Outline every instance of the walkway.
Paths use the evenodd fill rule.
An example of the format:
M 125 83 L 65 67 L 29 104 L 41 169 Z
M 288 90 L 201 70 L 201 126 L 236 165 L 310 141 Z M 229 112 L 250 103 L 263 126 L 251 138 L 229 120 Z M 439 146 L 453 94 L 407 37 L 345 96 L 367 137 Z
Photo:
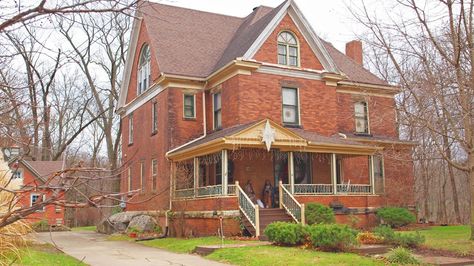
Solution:
M 65 253 L 82 261 L 90 265 L 95 266 L 111 265 L 115 266 L 130 265 L 155 265 L 159 266 L 164 265 L 183 265 L 187 266 L 195 265 L 200 266 L 204 265 L 209 266 L 224 266 L 224 264 L 208 260 L 196 255 L 172 253 L 161 249 L 149 247 L 135 243 L 126 241 L 106 241 L 106 235 L 88 231 L 76 232 L 68 231 L 70 232 L 53 232 L 50 236 L 50 233 L 38 233 L 38 238 L 41 242 L 54 243 Z

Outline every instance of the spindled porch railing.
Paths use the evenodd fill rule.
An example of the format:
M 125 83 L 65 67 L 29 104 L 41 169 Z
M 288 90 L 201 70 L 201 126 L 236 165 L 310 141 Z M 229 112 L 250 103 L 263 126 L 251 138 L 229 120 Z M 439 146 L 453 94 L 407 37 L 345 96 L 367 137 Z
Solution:
M 238 181 L 236 181 L 235 186 L 235 190 L 237 195 L 239 206 L 239 208 L 245 216 L 250 223 L 251 223 L 255 230 L 255 237 L 259 237 L 260 233 L 259 212 L 259 207 L 258 205 L 253 203 L 240 186 Z
M 297 223 L 301 223 L 304 225 L 305 223 L 304 204 L 300 204 L 287 189 L 280 180 L 279 185 L 279 196 L 280 208 L 284 208 Z

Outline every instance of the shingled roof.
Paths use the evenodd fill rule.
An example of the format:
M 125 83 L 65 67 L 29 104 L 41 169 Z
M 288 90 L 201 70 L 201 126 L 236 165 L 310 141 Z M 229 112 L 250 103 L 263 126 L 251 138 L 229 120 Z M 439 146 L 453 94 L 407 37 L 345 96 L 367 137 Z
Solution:
M 203 78 L 207 77 L 212 73 L 236 58 L 242 57 L 273 19 L 289 0 L 274 8 L 263 6 L 257 7 L 248 16 L 241 18 L 167 5 L 143 1 L 138 10 L 143 19 L 156 54 L 156 58 L 161 72 L 168 74 L 172 74 Z M 339 70 L 346 75 L 348 80 L 359 82 L 383 85 L 389 85 L 384 81 L 380 79 L 336 49 L 329 43 L 323 41 L 324 47 Z

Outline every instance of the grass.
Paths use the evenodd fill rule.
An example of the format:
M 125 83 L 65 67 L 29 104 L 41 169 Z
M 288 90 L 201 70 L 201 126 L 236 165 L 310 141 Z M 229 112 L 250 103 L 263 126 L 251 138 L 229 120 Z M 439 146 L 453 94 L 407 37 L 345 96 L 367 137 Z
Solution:
M 96 231 L 96 226 L 85 226 L 81 227 L 74 227 L 70 229 L 73 231 Z
M 365 257 L 349 253 L 337 253 L 321 252 L 291 247 L 263 246 L 256 246 L 254 247 L 248 247 L 221 249 L 209 254 L 206 258 L 222 262 L 236 265 L 261 266 L 267 265 L 272 266 L 276 266 L 283 265 L 287 266 L 298 265 L 384 265 L 383 261 L 378 261 Z
M 52 266 L 68 266 L 87 265 L 74 258 L 67 255 L 57 250 L 49 244 L 45 244 L 41 245 L 36 244 L 28 247 L 20 248 L 19 253 L 21 258 L 16 260 L 15 256 L 11 256 L 11 260 L 4 262 L 8 265 L 37 266 L 45 265 Z M 13 259 L 15 262 L 11 264 Z M 2 264 L 1 260 L 0 264 Z
M 173 238 L 168 238 L 151 240 L 147 241 L 139 242 L 140 243 L 147 246 L 165 249 L 173 252 L 180 253 L 191 253 L 197 246 L 204 245 L 216 245 L 221 244 L 221 239 L 217 237 L 202 237 L 198 238 L 191 238 L 187 239 Z M 229 240 L 225 239 L 223 244 L 230 244 L 243 243 L 241 242 L 248 243 L 252 241 L 247 241 Z
M 424 245 L 430 248 L 451 251 L 461 255 L 474 255 L 474 241 L 469 240 L 470 234 L 470 227 L 466 225 L 462 225 L 458 226 L 437 226 L 429 227 L 428 229 L 419 231 L 424 237 L 425 235 L 426 240 Z

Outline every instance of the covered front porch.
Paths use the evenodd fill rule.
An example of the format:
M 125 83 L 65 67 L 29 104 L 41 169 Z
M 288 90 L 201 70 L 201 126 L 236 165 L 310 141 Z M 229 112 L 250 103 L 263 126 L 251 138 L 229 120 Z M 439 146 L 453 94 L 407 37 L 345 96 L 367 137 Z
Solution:
M 322 197 L 371 197 L 384 192 L 383 161 L 377 154 L 380 148 L 347 140 L 339 137 L 326 137 L 298 129 L 285 128 L 269 120 L 265 120 L 219 131 L 169 155 L 172 165 L 172 201 L 190 201 L 198 202 L 203 199 L 213 199 L 226 200 L 227 209 L 239 210 L 254 230 L 257 237 L 267 225 L 261 225 L 259 219 L 263 210 L 275 208 L 284 209 L 291 218 L 297 222 L 304 223 L 304 205 L 300 200 L 313 202 Z M 209 211 L 203 203 L 202 210 Z

